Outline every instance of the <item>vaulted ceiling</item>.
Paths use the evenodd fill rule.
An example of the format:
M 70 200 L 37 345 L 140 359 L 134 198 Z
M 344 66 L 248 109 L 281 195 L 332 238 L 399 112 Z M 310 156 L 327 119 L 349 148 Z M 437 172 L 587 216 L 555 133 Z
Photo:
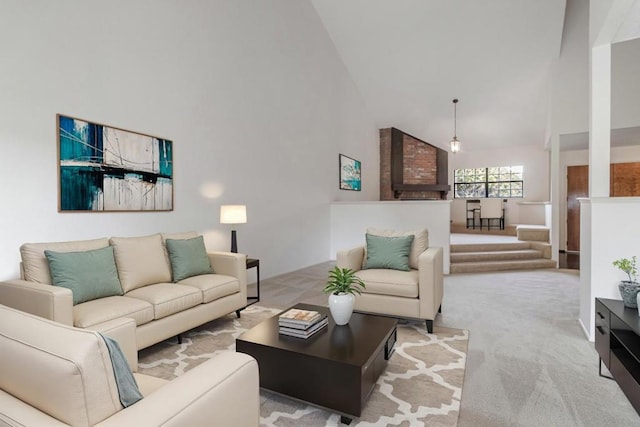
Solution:
M 560 55 L 565 9 L 565 0 L 446 0 L 312 0 L 316 10 L 360 92 L 378 127 L 396 127 L 428 142 L 446 149 L 454 131 L 452 99 L 458 98 L 457 117 L 457 136 L 467 148 L 483 149 L 497 147 L 537 144 L 544 147 L 549 114 L 552 64 Z

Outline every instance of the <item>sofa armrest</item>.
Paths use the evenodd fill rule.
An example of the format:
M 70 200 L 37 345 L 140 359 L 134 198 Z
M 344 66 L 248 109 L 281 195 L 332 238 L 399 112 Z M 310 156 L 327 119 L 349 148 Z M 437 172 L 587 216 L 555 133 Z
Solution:
M 0 303 L 18 310 L 32 314 L 67 325 L 73 325 L 73 298 L 71 290 L 61 287 L 17 279 L 0 282 Z
M 137 372 L 138 366 L 138 354 L 136 336 L 136 324 L 134 319 L 130 318 L 119 318 L 96 325 L 87 328 L 85 329 L 97 331 L 116 340 L 126 358 L 130 368 L 133 372 Z
M 236 277 L 239 280 L 241 293 L 243 293 L 246 299 L 247 291 L 247 284 L 246 255 L 229 252 L 209 252 L 208 255 L 213 269 L 215 273 Z
M 430 319 L 434 319 L 439 308 L 442 302 L 443 292 L 443 249 L 440 247 L 430 247 L 419 256 L 419 269 L 418 273 L 420 308 L 420 314 L 421 318 Z
M 353 248 L 338 251 L 336 257 L 336 265 L 340 268 L 348 268 L 354 271 L 358 271 L 362 269 L 364 258 L 364 246 L 361 246 Z
M 133 405 L 115 414 L 97 425 L 102 427 L 113 426 L 202 426 L 215 424 L 222 426 L 255 427 L 259 425 L 259 378 L 257 361 L 244 353 L 224 352 L 196 367 L 168 383 Z

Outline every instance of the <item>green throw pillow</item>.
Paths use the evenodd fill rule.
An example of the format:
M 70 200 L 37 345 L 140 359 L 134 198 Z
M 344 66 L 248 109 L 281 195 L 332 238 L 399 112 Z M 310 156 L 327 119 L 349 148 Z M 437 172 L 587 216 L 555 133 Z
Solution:
M 413 235 L 397 237 L 389 237 L 366 234 L 367 252 L 367 257 L 364 269 L 392 269 L 406 271 L 410 271 L 409 262 L 409 254 L 414 237 Z
M 172 269 L 173 281 L 176 282 L 197 275 L 213 273 L 202 235 L 191 239 L 166 239 L 166 245 Z
M 68 288 L 73 292 L 73 305 L 96 299 L 123 294 L 117 271 L 112 246 L 99 249 L 81 252 L 57 252 L 45 250 L 45 255 L 48 260 L 53 285 Z

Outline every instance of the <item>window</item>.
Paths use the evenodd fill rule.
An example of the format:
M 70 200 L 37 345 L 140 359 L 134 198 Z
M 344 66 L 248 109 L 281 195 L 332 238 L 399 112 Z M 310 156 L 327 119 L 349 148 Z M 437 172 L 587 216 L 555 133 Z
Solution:
M 463 169 L 456 169 L 454 172 L 454 197 L 457 198 L 523 198 L 523 166 L 506 166 L 504 167 L 475 168 Z

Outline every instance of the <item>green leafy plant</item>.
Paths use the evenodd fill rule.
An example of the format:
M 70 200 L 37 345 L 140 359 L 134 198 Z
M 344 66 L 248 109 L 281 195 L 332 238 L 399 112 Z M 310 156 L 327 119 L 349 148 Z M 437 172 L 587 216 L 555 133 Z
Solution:
M 638 257 L 634 256 L 630 259 L 626 258 L 621 258 L 613 262 L 613 265 L 627 274 L 629 278 L 629 282 L 636 282 L 637 274 L 637 258 Z
M 366 288 L 364 282 L 357 276 L 353 270 L 346 268 L 342 268 L 336 267 L 329 271 L 329 278 L 323 292 L 338 295 L 343 293 L 352 294 L 361 294 L 361 290 Z

